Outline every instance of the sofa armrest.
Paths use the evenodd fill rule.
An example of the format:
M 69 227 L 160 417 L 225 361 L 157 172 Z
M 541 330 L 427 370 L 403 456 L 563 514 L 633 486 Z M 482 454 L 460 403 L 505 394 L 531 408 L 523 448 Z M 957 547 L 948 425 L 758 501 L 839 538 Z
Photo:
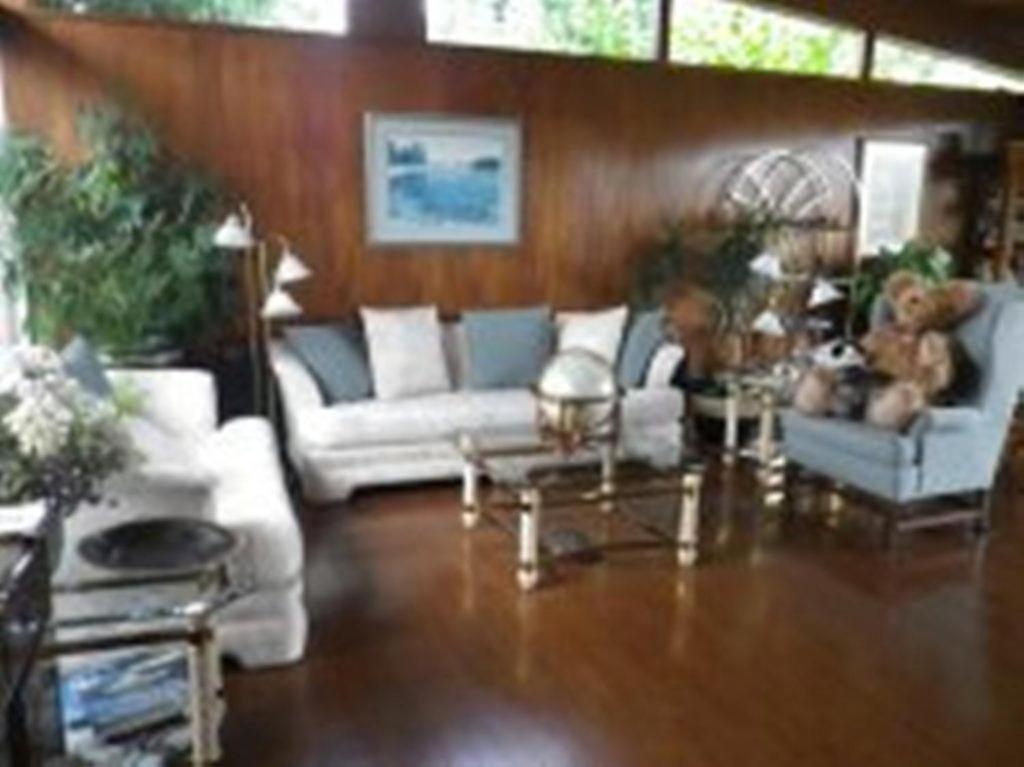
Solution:
M 930 407 L 920 414 L 914 422 L 911 428 L 911 435 L 919 438 L 929 431 L 972 431 L 986 427 L 988 422 L 984 412 L 977 407 Z
M 644 379 L 643 388 L 666 388 L 671 387 L 676 372 L 685 359 L 686 355 L 685 348 L 677 342 L 665 341 L 657 348 L 651 358 Z
M 217 409 L 216 386 L 212 374 L 202 369 L 117 369 L 109 371 L 110 379 L 117 384 L 126 384 L 140 394 L 140 417 L 150 421 L 169 431 L 195 439 L 200 439 L 214 432 L 217 426 Z
M 243 417 L 230 420 L 207 440 L 202 449 L 203 463 L 214 477 L 212 516 L 215 521 L 243 535 L 247 549 L 247 561 L 257 586 L 276 586 L 291 582 L 302 573 L 304 553 L 303 540 L 284 481 L 273 430 L 267 419 L 256 417 Z

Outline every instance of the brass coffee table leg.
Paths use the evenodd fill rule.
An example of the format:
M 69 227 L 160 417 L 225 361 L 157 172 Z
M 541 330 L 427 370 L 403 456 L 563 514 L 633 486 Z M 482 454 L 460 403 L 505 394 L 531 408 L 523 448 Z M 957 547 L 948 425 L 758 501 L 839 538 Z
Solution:
M 703 475 L 698 471 L 685 471 L 681 480 L 681 491 L 680 510 L 677 533 L 677 562 L 682 567 L 688 567 L 696 564 L 699 527 L 699 514 Z
M 540 532 L 542 497 L 537 489 L 532 489 L 521 492 L 521 508 L 519 514 L 519 554 L 517 574 L 518 586 L 524 591 L 530 591 L 536 588 L 540 580 Z
M 464 459 L 463 466 L 462 511 L 461 517 L 464 528 L 469 529 L 475 528 L 479 522 L 480 516 L 479 483 L 480 478 L 478 468 L 472 460 Z
M 604 513 L 611 513 L 615 508 L 615 504 L 611 497 L 614 495 L 616 487 L 616 475 L 615 444 L 609 443 L 601 446 L 601 481 L 600 490 L 602 495 L 608 498 L 600 504 L 600 510 Z

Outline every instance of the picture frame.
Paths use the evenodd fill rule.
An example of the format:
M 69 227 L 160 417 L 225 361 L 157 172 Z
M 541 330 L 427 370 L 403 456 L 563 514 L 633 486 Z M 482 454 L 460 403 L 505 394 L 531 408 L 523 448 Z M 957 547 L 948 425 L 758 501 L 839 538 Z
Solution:
M 370 246 L 411 246 L 434 245 L 459 246 L 515 246 L 521 239 L 522 126 L 519 120 L 508 118 L 471 117 L 414 113 L 368 113 L 364 121 L 366 234 Z
M 919 235 L 925 183 L 927 173 L 928 145 L 919 142 L 883 140 L 865 140 L 862 145 L 863 159 L 857 245 L 858 257 L 869 257 L 878 255 L 882 249 L 896 249 Z

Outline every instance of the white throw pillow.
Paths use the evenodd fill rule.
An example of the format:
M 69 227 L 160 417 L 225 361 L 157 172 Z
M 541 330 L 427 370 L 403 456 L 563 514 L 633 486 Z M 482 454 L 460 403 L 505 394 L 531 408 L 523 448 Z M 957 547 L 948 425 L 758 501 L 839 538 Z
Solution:
M 442 329 L 436 306 L 395 309 L 360 309 L 369 355 L 375 394 L 378 399 L 391 400 L 447 391 L 451 389 L 442 340 Z
M 629 310 L 624 306 L 611 309 L 586 312 L 562 312 L 557 315 L 558 337 L 558 351 L 564 351 L 570 349 L 584 349 L 599 355 L 614 366 L 618 362 L 619 351 Z
M 649 364 L 644 381 L 644 388 L 665 388 L 671 386 L 673 376 L 677 368 L 685 360 L 685 349 L 680 345 L 669 343 L 663 345 L 657 349 Z

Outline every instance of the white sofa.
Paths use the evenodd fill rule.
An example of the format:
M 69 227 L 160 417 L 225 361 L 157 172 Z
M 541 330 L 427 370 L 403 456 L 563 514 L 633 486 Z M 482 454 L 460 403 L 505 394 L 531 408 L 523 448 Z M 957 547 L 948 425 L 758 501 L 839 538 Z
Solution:
M 372 399 L 326 406 L 317 383 L 285 339 L 272 342 L 269 356 L 282 399 L 288 457 L 297 473 L 306 499 L 318 503 L 342 501 L 359 488 L 459 478 L 463 469 L 455 439 L 462 433 L 497 432 L 528 435 L 536 433 L 533 395 L 526 389 L 473 391 L 463 386 L 463 347 L 458 322 L 444 327 L 445 350 L 454 391 L 407 399 L 383 401 Z M 681 393 L 664 381 L 626 392 L 622 410 L 622 445 L 625 453 L 671 460 L 680 456 L 683 401 Z
M 303 541 L 283 480 L 276 439 L 270 424 L 263 418 L 239 418 L 218 426 L 214 380 L 202 370 L 164 370 L 111 372 L 111 378 L 138 391 L 141 412 L 127 424 L 141 458 L 139 465 L 109 484 L 104 502 L 82 509 L 68 520 L 62 559 L 54 580 L 58 583 L 75 579 L 90 567 L 77 556 L 77 544 L 86 534 L 127 520 L 167 516 L 192 516 L 209 519 L 241 534 L 244 545 L 232 567 L 245 572 L 255 591 L 225 609 L 214 622 L 224 654 L 246 667 L 262 667 L 294 662 L 303 656 L 309 627 L 303 599 Z

